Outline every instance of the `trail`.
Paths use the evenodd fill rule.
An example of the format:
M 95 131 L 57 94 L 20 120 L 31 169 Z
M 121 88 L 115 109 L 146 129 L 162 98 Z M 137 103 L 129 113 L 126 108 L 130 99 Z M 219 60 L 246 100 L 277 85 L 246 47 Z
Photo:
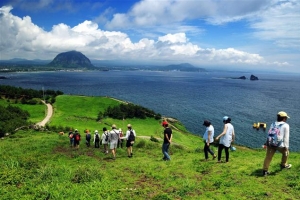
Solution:
M 46 105 L 45 101 L 41 101 L 47 106 L 47 114 L 45 118 L 40 122 L 36 123 L 36 125 L 43 127 L 47 124 L 45 123 L 48 123 L 51 118 L 53 114 L 53 109 L 52 105 L 48 103 Z

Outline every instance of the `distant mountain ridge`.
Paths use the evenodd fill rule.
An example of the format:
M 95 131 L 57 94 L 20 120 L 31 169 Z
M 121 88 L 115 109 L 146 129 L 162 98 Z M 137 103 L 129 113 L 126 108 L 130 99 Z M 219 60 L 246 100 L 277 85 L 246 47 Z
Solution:
M 94 67 L 91 62 L 85 55 L 80 52 L 73 50 L 75 51 L 70 51 L 61 53 L 56 56 L 47 66 L 58 68 L 94 68 Z

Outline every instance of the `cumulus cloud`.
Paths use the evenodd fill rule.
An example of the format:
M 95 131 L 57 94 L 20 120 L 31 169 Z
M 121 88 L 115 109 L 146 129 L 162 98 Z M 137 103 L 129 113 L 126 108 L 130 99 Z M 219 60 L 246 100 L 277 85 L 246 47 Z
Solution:
M 57 54 L 65 51 L 76 50 L 80 51 L 91 59 L 107 60 L 108 59 L 119 59 L 145 61 L 146 62 L 159 61 L 163 62 L 167 61 L 175 63 L 178 62 L 190 62 L 195 65 L 222 64 L 227 63 L 233 65 L 254 65 L 269 64 L 263 57 L 257 54 L 252 54 L 232 48 L 223 49 L 203 48 L 189 41 L 185 33 L 180 33 L 168 34 L 158 37 L 156 40 L 152 39 L 144 38 L 136 42 L 132 42 L 128 35 L 122 32 L 116 31 L 107 31 L 101 30 L 95 22 L 85 21 L 73 27 L 71 27 L 63 23 L 54 25 L 50 31 L 46 31 L 34 24 L 28 15 L 22 18 L 15 16 L 10 12 L 12 8 L 11 6 L 0 7 L 0 15 L 1 37 L 6 39 L 0 39 L 0 47 L 1 59 L 7 59 L 17 57 L 21 57 L 29 59 L 53 59 Z

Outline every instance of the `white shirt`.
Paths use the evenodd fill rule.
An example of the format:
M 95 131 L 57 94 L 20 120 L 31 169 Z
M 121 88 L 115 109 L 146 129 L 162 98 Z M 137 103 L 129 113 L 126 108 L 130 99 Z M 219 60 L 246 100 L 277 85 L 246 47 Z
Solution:
M 275 125 L 279 125 L 282 124 L 280 128 L 280 134 L 283 134 L 283 141 L 280 145 L 279 147 L 284 147 L 289 148 L 289 138 L 290 128 L 289 124 L 288 124 L 285 122 L 275 122 Z
M 227 125 L 227 130 L 225 135 L 223 135 L 220 139 L 220 144 L 222 144 L 226 147 L 230 147 L 232 140 L 234 132 L 234 128 L 232 124 L 231 123 L 227 123 L 226 125 L 225 123 L 225 128 Z
M 212 143 L 214 140 L 213 136 L 214 138 L 214 128 L 211 124 L 209 127 L 206 127 L 206 130 L 203 136 L 203 139 L 207 142 Z M 210 141 L 208 141 L 208 132 L 211 132 L 210 137 Z

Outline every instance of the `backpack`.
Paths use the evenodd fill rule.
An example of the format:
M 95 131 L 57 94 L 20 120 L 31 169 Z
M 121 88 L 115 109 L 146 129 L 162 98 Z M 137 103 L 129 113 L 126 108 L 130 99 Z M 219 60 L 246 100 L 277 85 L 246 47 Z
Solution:
M 275 125 L 275 123 L 272 123 L 270 128 L 268 132 L 267 143 L 268 146 L 276 147 L 280 146 L 283 141 L 283 136 L 284 135 L 280 134 L 280 129 L 283 124 Z
M 107 143 L 108 139 L 108 134 L 103 133 L 105 134 L 105 140 Z
M 99 136 L 98 132 L 95 136 L 95 140 L 98 141 L 99 141 Z
M 133 131 L 130 131 L 129 138 L 128 137 L 129 141 L 135 141 L 135 137 Z
M 75 137 L 76 141 L 80 141 L 80 137 L 79 134 L 75 134 L 77 135 Z

